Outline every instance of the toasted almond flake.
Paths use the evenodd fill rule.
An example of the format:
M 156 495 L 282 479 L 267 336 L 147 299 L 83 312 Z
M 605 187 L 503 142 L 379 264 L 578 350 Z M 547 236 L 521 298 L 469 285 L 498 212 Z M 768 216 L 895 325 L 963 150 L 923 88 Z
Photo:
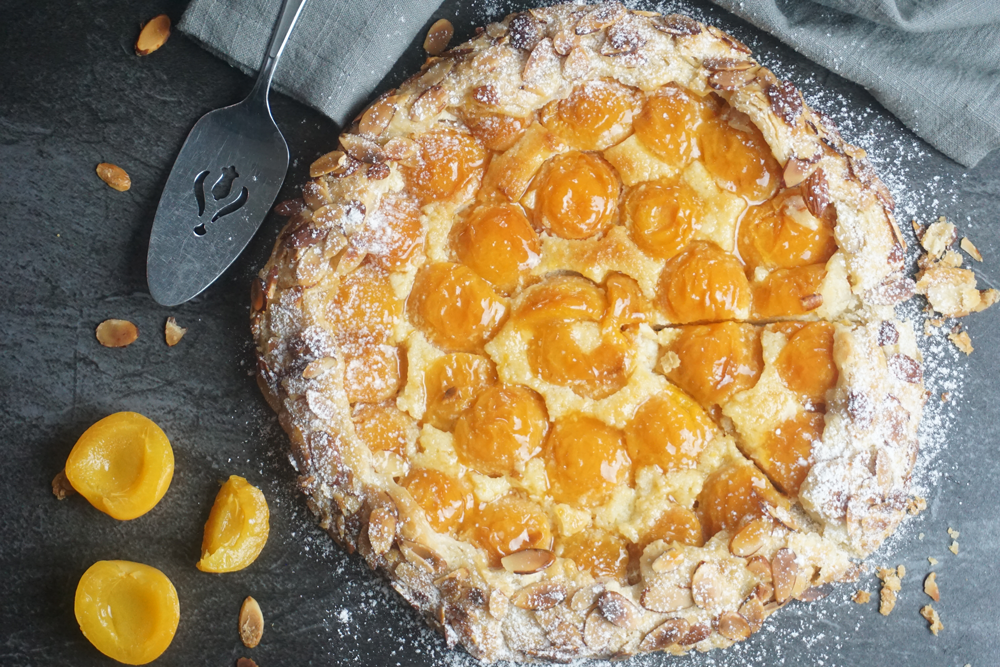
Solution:
M 336 150 L 327 153 L 314 161 L 310 166 L 310 177 L 315 178 L 328 174 L 337 173 L 346 169 L 346 154 L 342 151 Z
M 448 104 L 449 98 L 449 91 L 440 84 L 435 84 L 426 89 L 418 95 L 410 109 L 409 114 L 409 118 L 414 121 L 419 122 L 432 118 L 444 110 Z
M 798 569 L 795 553 L 787 548 L 782 548 L 776 552 L 771 565 L 775 600 L 780 604 L 788 600 L 792 595 Z
M 772 574 L 770 562 L 764 556 L 754 556 L 747 562 L 747 569 L 755 575 L 759 582 L 771 584 L 772 580 Z
M 76 494 L 76 490 L 71 485 L 67 477 L 64 469 L 56 475 L 51 484 L 53 493 L 58 500 L 63 500 L 72 495 Z
M 146 56 L 162 47 L 170 36 L 171 28 L 171 20 L 166 14 L 162 14 L 155 17 L 145 24 L 140 32 L 134 47 L 137 56 Z
M 241 607 L 239 618 L 239 631 L 241 640 L 247 648 L 253 648 L 257 646 L 261 639 L 264 628 L 264 624 L 261 610 L 259 605 L 253 597 L 248 596 L 244 601 Z
M 436 574 L 442 571 L 446 566 L 444 559 L 427 546 L 420 543 L 400 538 L 399 543 L 400 550 L 404 557 L 411 563 L 423 569 L 430 574 Z
M 761 627 L 766 617 L 766 613 L 762 604 L 757 598 L 753 597 L 743 603 L 740 607 L 738 611 L 741 617 L 745 618 L 753 631 L 758 631 Z
M 936 610 L 929 604 L 920 609 L 920 613 L 929 623 L 929 629 L 933 635 L 937 636 L 938 634 L 944 627 Z
M 666 573 L 674 570 L 682 564 L 684 559 L 683 553 L 675 549 L 671 549 L 659 555 L 652 563 L 651 567 L 654 572 L 659 573 Z
M 931 566 L 935 565 L 939 562 L 936 558 L 932 557 L 928 557 L 928 561 Z
M 394 511 L 388 507 L 380 506 L 372 511 L 369 518 L 368 535 L 373 551 L 380 555 L 387 553 L 394 542 L 397 521 Z
M 931 572 L 926 576 L 924 583 L 924 592 L 936 602 L 940 601 L 940 594 L 938 586 L 936 582 L 936 572 Z
M 643 591 L 640 600 L 641 605 L 647 609 L 663 613 L 667 613 L 691 607 L 694 603 L 690 589 L 681 587 L 661 579 L 652 581 Z
M 721 635 L 733 641 L 742 641 L 748 638 L 752 633 L 750 625 L 746 619 L 734 612 L 725 612 L 718 617 L 718 630 Z
M 952 541 L 948 548 L 953 554 L 958 555 L 959 551 L 959 543 L 956 541 Z
M 491 591 L 488 601 L 488 609 L 491 616 L 498 620 L 503 619 L 507 614 L 509 606 L 509 598 L 501 591 L 495 589 Z
M 618 627 L 606 620 L 600 610 L 594 609 L 587 615 L 584 625 L 584 631 L 583 635 L 585 644 L 596 651 L 613 650 L 622 644 L 627 637 L 626 631 Z
M 725 576 L 718 563 L 704 562 L 693 572 L 691 584 L 692 598 L 699 607 L 706 609 L 718 606 L 725 602 L 729 592 Z
M 969 238 L 963 237 L 960 243 L 960 247 L 967 253 L 977 261 L 982 262 L 983 258 L 977 247 L 973 244 Z
M 859 590 L 851 597 L 852 601 L 858 604 L 865 604 L 870 601 L 871 595 L 868 591 L 864 590 Z
M 96 168 L 96 173 L 107 185 L 116 190 L 121 192 L 129 190 L 131 186 L 131 181 L 129 176 L 125 170 L 115 164 L 107 163 L 99 163 Z
M 118 348 L 125 347 L 133 343 L 137 338 L 139 333 L 136 325 L 126 320 L 110 319 L 100 323 L 96 329 L 96 336 L 99 343 L 105 347 L 114 348 Z
M 549 609 L 557 605 L 568 597 L 565 587 L 560 584 L 549 582 L 539 582 L 525 587 L 519 590 L 512 600 L 513 604 L 519 608 L 538 611 Z
M 681 646 L 690 646 L 696 644 L 709 637 L 712 632 L 712 626 L 710 622 L 703 622 L 695 625 L 691 626 L 687 633 L 677 642 Z
M 744 557 L 751 556 L 761 549 L 771 534 L 772 521 L 768 518 L 762 517 L 750 522 L 734 535 L 730 542 L 730 550 L 733 555 Z
M 179 326 L 177 323 L 175 318 L 171 316 L 167 320 L 165 326 L 165 340 L 168 346 L 175 346 L 183 337 L 186 333 L 187 329 Z
M 619 627 L 631 630 L 642 612 L 633 603 L 620 593 L 612 591 L 606 591 L 597 597 L 597 605 L 606 620 Z
M 949 333 L 948 338 L 958 349 L 967 355 L 971 355 L 974 350 L 970 337 L 967 331 L 963 331 L 959 333 Z
M 555 557 L 553 553 L 544 549 L 528 548 L 506 556 L 501 559 L 501 563 L 506 571 L 516 574 L 524 575 L 537 573 L 549 567 L 555 561 Z
M 436 56 L 445 51 L 454 34 L 454 28 L 449 20 L 442 18 L 435 22 L 429 30 L 425 38 L 423 45 L 424 50 L 432 56 Z
M 647 634 L 639 645 L 639 652 L 650 652 L 662 650 L 678 642 L 682 637 L 686 636 L 690 628 L 689 622 L 686 619 L 680 618 L 668 620 L 660 625 L 656 627 Z
M 396 97 L 391 95 L 380 98 L 370 106 L 363 112 L 359 121 L 358 129 L 361 133 L 374 138 L 381 136 L 391 121 L 396 111 Z

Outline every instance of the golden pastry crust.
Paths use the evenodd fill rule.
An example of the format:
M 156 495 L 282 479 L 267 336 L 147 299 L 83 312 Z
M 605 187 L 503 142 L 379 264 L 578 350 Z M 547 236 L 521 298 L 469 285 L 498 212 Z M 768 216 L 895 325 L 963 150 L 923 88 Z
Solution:
M 565 660 L 725 647 L 757 631 L 768 615 L 792 599 L 818 599 L 831 583 L 857 574 L 851 559 L 866 556 L 892 531 L 904 514 L 923 398 L 920 358 L 910 328 L 894 320 L 893 305 L 913 294 L 913 282 L 903 274 L 903 244 L 892 217 L 893 200 L 858 149 L 845 143 L 830 122 L 806 106 L 795 88 L 753 61 L 748 48 L 723 32 L 679 15 L 663 16 L 610 5 L 563 5 L 511 15 L 464 44 L 428 61 L 421 72 L 368 107 L 341 138 L 341 148 L 314 163 L 303 210 L 290 219 L 252 290 L 252 329 L 257 342 L 259 384 L 290 438 L 301 487 L 324 529 L 350 553 L 356 550 L 448 639 L 482 660 Z M 713 393 L 686 374 L 694 364 L 678 341 L 697 323 L 662 294 L 689 254 L 742 251 L 737 222 L 748 205 L 699 159 L 664 153 L 632 132 L 633 123 L 652 96 L 679 91 L 704 101 L 731 131 L 760 135 L 778 176 L 756 200 L 775 201 L 773 214 L 814 230 L 827 224 L 831 235 L 807 277 L 762 258 L 745 279 L 748 296 L 712 316 L 727 340 L 758 340 L 760 360 L 735 391 Z M 631 193 L 663 187 L 670 198 L 696 197 L 708 211 L 677 249 L 655 236 L 641 237 Z M 542 410 L 543 431 L 524 431 L 507 458 L 484 460 L 475 448 L 476 408 L 487 393 L 499 404 Z M 631 472 L 611 466 L 583 496 L 558 485 L 559 431 L 603 434 L 610 461 L 631 461 Z M 477 527 L 458 529 L 462 507 L 493 508 L 500 503 L 537 503 L 539 522 L 502 562 Z M 675 466 L 642 452 L 642 438 L 663 423 L 656 401 L 682 408 L 698 434 L 696 451 Z M 612 195 L 586 216 L 568 219 L 545 207 L 560 172 L 584 171 Z M 787 353 L 803 323 L 828 347 L 828 383 L 815 390 L 794 379 Z M 591 535 L 615 537 L 608 543 L 633 545 L 627 573 L 583 568 L 579 544 Z M 559 327 L 530 324 L 547 296 L 566 288 L 588 295 L 587 316 L 560 320 Z M 803 445 L 803 461 L 774 462 L 768 438 L 795 420 L 823 427 Z M 697 539 L 655 532 L 664 506 L 691 515 L 699 498 Z M 582 89 L 581 104 L 604 99 L 628 122 L 574 127 L 588 110 L 571 106 Z M 476 215 L 523 234 L 499 253 L 488 253 Z M 574 345 L 588 364 L 608 369 L 598 384 L 574 374 L 579 364 L 548 361 Z M 742 484 L 759 508 L 735 521 L 721 491 Z M 469 390 L 433 394 L 440 372 L 462 373 Z M 476 297 L 469 306 L 449 310 L 456 284 Z M 426 512 L 419 489 L 430 489 L 439 511 Z M 783 297 L 778 285 L 808 285 Z M 702 524 L 714 526 L 702 545 Z

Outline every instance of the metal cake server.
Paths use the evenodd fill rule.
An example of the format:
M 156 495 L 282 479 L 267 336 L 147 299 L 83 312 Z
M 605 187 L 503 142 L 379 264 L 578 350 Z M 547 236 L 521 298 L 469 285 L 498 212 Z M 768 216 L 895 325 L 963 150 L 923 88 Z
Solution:
M 271 114 L 268 95 L 275 67 L 306 0 L 283 0 L 254 88 L 243 102 L 207 113 L 195 124 L 181 149 L 162 193 L 153 223 L 147 258 L 147 281 L 152 297 L 164 306 L 178 305 L 198 295 L 219 277 L 240 254 L 255 234 L 277 196 L 286 174 L 289 161 L 287 145 Z

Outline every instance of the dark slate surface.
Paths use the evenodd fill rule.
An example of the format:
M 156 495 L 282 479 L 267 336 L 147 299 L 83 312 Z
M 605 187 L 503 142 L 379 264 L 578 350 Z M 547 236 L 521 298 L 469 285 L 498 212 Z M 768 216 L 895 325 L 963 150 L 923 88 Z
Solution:
M 265 258 L 282 222 L 272 216 L 242 258 L 206 294 L 172 311 L 154 304 L 146 291 L 144 259 L 152 215 L 173 158 L 192 123 L 208 110 L 238 101 L 251 81 L 177 34 L 153 56 L 138 60 L 131 51 L 140 22 L 164 11 L 178 21 L 184 0 L 104 0 L 39 3 L 28 0 L 1 0 L 0 7 L 0 246 L 5 262 L 0 322 L 0 665 L 110 665 L 79 633 L 71 605 L 81 572 L 98 559 L 132 559 L 162 568 L 178 588 L 182 612 L 177 637 L 158 664 L 224 666 L 247 654 L 264 667 L 334 664 L 423 665 L 468 661 L 464 654 L 452 652 L 358 562 L 336 550 L 313 524 L 295 488 L 282 433 L 256 390 L 247 321 L 249 279 Z M 931 356 L 950 360 L 928 370 L 935 388 L 960 377 L 950 409 L 935 408 L 926 439 L 934 474 L 923 473 L 930 510 L 909 524 L 873 562 L 908 566 L 901 602 L 887 620 L 874 607 L 846 603 L 851 586 L 817 604 L 789 606 L 740 650 L 677 661 L 654 655 L 636 664 L 933 665 L 1000 665 L 996 636 L 1000 627 L 997 496 L 1000 481 L 995 447 L 1000 307 L 967 323 L 978 351 L 966 361 L 935 339 Z M 776 72 L 801 82 L 808 100 L 840 121 L 847 138 L 867 146 L 883 141 L 874 159 L 901 201 L 901 221 L 948 215 L 973 237 L 987 258 L 979 273 L 992 286 L 1000 256 L 1000 155 L 994 154 L 968 173 L 922 144 L 859 89 L 820 69 L 735 18 L 696 0 L 686 8 L 745 39 Z M 119 410 L 138 410 L 162 425 L 174 445 L 177 472 L 166 496 L 152 512 L 132 522 L 116 522 L 78 498 L 57 503 L 48 487 L 78 436 L 95 420 Z M 265 490 L 272 512 L 271 538 L 258 562 L 240 574 L 210 575 L 196 571 L 202 527 L 219 483 L 231 474 L 241 474 Z M 311 160 L 335 146 L 334 124 L 289 99 L 274 95 L 274 113 L 290 145 L 294 163 L 280 199 L 296 196 Z M 928 600 L 919 589 L 931 554 L 940 560 L 942 635 L 932 638 L 916 611 Z M 241 600 L 249 593 L 259 599 L 267 622 L 263 643 L 252 651 L 240 645 L 235 621 Z M 513 5 L 496 2 L 463 3 L 449 0 L 441 10 L 467 36 L 472 26 L 503 15 Z M 109 317 L 130 318 L 142 331 L 138 342 L 124 350 L 103 349 L 94 341 L 94 326 Z M 113 192 L 94 176 L 94 166 L 105 160 L 127 169 L 134 184 L 128 193 Z M 172 313 L 190 333 L 175 349 L 162 341 L 163 320 Z M 383 88 L 400 81 L 420 64 L 419 36 Z M 959 557 L 947 552 L 949 525 L 961 530 Z

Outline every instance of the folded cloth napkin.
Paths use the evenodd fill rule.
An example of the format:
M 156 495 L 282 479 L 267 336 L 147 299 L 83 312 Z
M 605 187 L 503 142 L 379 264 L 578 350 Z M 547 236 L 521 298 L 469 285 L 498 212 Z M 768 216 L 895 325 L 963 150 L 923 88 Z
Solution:
M 962 165 L 972 166 L 1000 144 L 1000 0 L 711 0 L 774 35 L 808 57 L 864 87 L 917 134 Z M 441 0 L 310 0 L 305 7 L 274 78 L 276 87 L 344 124 L 371 93 L 432 15 Z M 213 52 L 249 73 L 259 67 L 280 4 L 279 0 L 192 0 L 178 28 Z M 523 6 L 548 3 L 528 1 Z

